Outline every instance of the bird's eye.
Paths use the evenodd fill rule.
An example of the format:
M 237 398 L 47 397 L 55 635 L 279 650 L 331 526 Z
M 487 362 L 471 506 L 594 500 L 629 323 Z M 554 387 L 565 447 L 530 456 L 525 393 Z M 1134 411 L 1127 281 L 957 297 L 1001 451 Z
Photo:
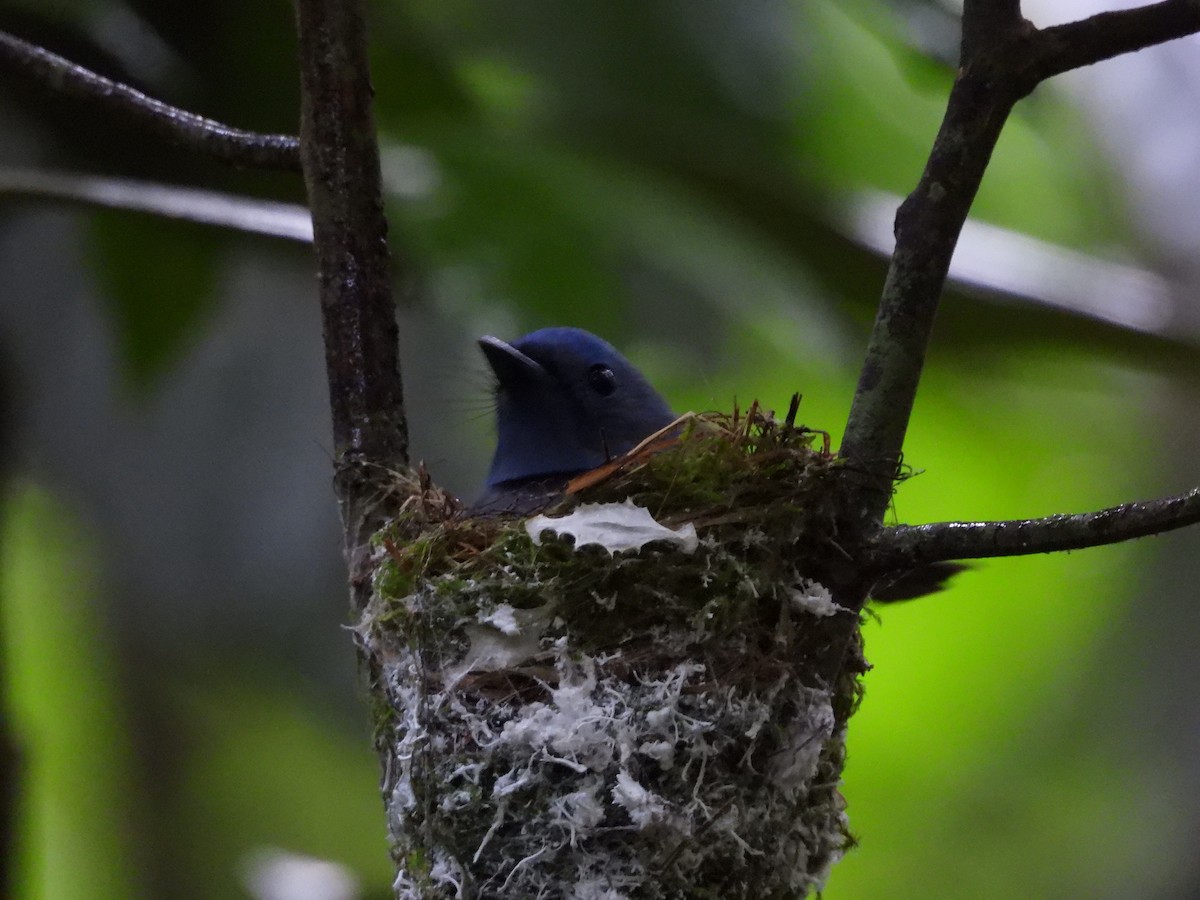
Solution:
M 588 371 L 587 380 L 592 389 L 602 396 L 610 396 L 616 389 L 616 377 L 611 368 L 602 364 L 594 364 Z

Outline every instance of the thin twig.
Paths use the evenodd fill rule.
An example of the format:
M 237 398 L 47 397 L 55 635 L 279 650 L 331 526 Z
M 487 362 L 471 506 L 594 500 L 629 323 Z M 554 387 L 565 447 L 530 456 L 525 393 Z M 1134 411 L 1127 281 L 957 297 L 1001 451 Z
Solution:
M 307 207 L 295 204 L 242 196 L 221 192 L 133 179 L 34 169 L 0 169 L 0 197 L 11 196 L 63 201 L 74 204 L 147 213 L 159 216 L 307 243 L 312 242 L 312 223 Z
M 175 143 L 231 164 L 294 171 L 300 170 L 298 142 L 294 135 L 262 134 L 238 129 L 164 103 L 128 86 L 102 76 L 45 49 L 0 30 L 0 70 L 31 80 L 52 91 L 80 98 L 112 110 L 145 127 L 150 131 Z
M 881 529 L 871 553 L 883 568 L 907 568 L 948 560 L 990 558 L 1074 550 L 1106 545 L 1157 534 L 1200 523 L 1200 490 L 1199 486 L 1181 495 L 1150 501 L 1129 503 L 1089 513 L 1056 515 L 1037 519 L 982 522 L 944 522 L 922 525 L 903 525 Z

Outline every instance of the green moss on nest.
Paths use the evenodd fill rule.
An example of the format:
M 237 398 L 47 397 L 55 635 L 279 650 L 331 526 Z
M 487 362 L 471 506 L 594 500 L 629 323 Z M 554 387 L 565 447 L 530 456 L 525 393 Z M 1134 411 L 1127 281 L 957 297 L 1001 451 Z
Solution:
M 402 896 L 536 896 L 566 892 L 581 896 L 801 896 L 818 885 L 848 840 L 838 787 L 843 758 L 843 724 L 832 710 L 848 708 L 858 687 L 853 676 L 827 685 L 818 674 L 857 648 L 846 618 L 812 579 L 830 553 L 834 532 L 830 493 L 838 465 L 814 445 L 814 433 L 782 425 L 753 408 L 747 416 L 704 415 L 689 420 L 669 445 L 633 455 L 558 506 L 631 499 L 667 526 L 693 522 L 702 538 L 694 555 L 659 543 L 619 555 L 554 539 L 535 546 L 520 522 L 464 518 L 431 486 L 414 484 L 399 516 L 379 534 L 374 596 L 358 632 L 386 712 L 377 714 L 378 738 L 392 764 L 386 784 Z

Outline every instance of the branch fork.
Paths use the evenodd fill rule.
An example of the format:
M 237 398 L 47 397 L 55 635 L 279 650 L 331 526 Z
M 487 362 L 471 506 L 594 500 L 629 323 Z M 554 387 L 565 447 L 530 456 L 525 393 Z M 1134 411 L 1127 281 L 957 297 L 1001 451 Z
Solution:
M 1191 0 L 1170 0 L 1135 9 L 1101 14 L 1074 23 L 1040 29 L 1022 17 L 1019 0 L 965 0 L 960 65 L 942 124 L 918 186 L 899 208 L 895 224 L 896 244 L 839 455 L 859 474 L 848 488 L 849 530 L 865 537 L 860 547 L 867 558 L 910 565 L 953 559 L 1011 555 L 1097 546 L 1200 522 L 1196 491 L 1154 502 L 1128 504 L 1092 513 L 1005 522 L 946 523 L 885 529 L 883 522 L 951 256 L 1003 126 L 1014 105 L 1046 79 L 1063 72 L 1200 31 L 1200 4 Z

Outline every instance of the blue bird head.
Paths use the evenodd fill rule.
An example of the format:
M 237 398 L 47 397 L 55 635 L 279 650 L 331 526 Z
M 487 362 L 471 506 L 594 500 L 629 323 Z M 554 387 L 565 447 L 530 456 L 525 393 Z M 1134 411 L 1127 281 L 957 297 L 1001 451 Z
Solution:
M 675 417 L 666 403 L 637 369 L 610 344 L 583 330 L 566 327 L 540 329 L 510 344 L 489 335 L 478 342 L 497 380 L 496 401 L 497 447 L 486 483 L 490 488 L 510 482 L 562 474 L 568 476 L 592 469 L 633 448 L 644 438 L 669 424 Z

